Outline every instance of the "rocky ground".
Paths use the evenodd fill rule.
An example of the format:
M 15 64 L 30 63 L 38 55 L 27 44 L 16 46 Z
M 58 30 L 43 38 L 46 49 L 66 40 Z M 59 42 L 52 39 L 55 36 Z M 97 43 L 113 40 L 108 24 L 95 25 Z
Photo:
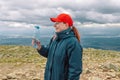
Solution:
M 46 60 L 46 59 L 39 55 L 36 51 L 36 50 L 31 47 L 23 46 L 0 46 L 0 80 L 44 80 L 43 77 Z M 104 50 L 100 50 L 94 49 L 88 48 L 90 49 L 84 49 L 83 56 L 83 73 L 81 75 L 81 79 L 79 80 L 120 80 L 120 52 Z

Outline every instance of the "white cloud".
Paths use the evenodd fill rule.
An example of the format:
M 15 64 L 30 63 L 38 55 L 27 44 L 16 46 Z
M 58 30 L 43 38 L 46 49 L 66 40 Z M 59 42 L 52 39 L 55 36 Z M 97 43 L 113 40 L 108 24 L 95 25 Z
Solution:
M 34 26 L 33 24 L 20 23 L 15 22 L 11 22 L 10 24 L 9 22 L 9 27 L 19 28 L 23 28 L 21 27 L 26 28 L 30 28 Z
M 79 22 L 82 23 L 104 23 L 102 24 L 111 23 L 120 23 L 120 1 L 118 0 L 108 0 L 110 1 L 102 0 L 83 0 L 76 0 L 72 1 L 68 0 L 59 0 L 61 1 L 53 0 L 18 0 L 0 0 L 0 21 L 3 21 L 19 23 L 24 24 L 22 23 L 29 24 L 38 24 L 47 26 L 51 26 L 52 24 L 49 19 L 50 17 L 54 17 L 58 14 L 63 12 L 68 13 L 73 17 L 75 23 Z
M 86 16 L 87 19 L 91 20 L 102 23 L 114 22 L 118 21 L 120 17 L 118 17 L 112 14 L 105 14 L 92 11 L 91 11 L 87 13 Z
M 82 24 L 80 23 L 76 23 L 76 26 L 79 27 L 83 27 L 92 28 L 97 27 L 95 28 L 99 27 L 101 28 L 110 27 L 120 27 L 120 23 L 108 23 L 104 24 L 94 23 L 86 23 Z
M 8 21 L 1 22 L 0 20 L 0 27 L 1 25 L 0 29 L 4 28 L 2 29 L 6 29 L 10 28 L 8 29 L 12 28 L 10 29 L 17 28 L 22 29 L 22 28 L 26 29 L 24 28 L 28 29 L 26 28 L 32 28 L 36 25 L 34 24 L 29 24 L 16 22 L 6 22 Z M 9 28 L 6 28 L 7 27 Z

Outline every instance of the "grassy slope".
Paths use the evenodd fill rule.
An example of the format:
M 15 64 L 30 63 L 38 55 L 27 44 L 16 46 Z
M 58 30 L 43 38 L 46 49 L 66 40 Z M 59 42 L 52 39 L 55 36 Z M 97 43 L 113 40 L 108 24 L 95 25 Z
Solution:
M 28 63 L 31 62 L 29 63 L 34 62 L 38 62 L 45 61 L 45 58 L 44 58 L 38 54 L 36 50 L 29 46 L 19 46 L 11 45 L 9 46 L 0 46 L 0 63 L 7 62 L 7 63 L 16 62 L 26 62 Z M 120 57 L 120 52 L 107 50 L 101 50 L 89 48 L 88 49 L 84 49 L 83 56 L 83 61 L 86 62 L 86 61 L 103 62 L 108 60 L 115 59 Z
M 0 63 L 36 63 L 41 66 L 43 66 L 45 64 L 46 60 L 45 58 L 41 56 L 37 53 L 36 49 L 33 48 L 29 46 L 19 46 L 11 45 L 9 46 L 0 46 Z
M 86 77 L 95 76 L 100 76 L 98 77 L 104 78 L 110 74 L 108 73 L 114 73 L 115 71 L 116 79 L 118 78 L 119 80 L 120 76 L 120 52 L 107 50 L 102 50 L 90 48 L 86 49 L 84 49 L 83 56 L 83 72 L 82 76 L 81 76 L 83 80 L 87 80 Z M 38 54 L 36 50 L 29 46 L 17 46 L 13 45 L 11 46 L 0 46 L 0 63 L 4 64 L 5 63 L 34 63 L 40 65 L 41 68 L 44 68 L 46 61 L 46 59 Z M 119 76 L 118 74 L 119 72 Z

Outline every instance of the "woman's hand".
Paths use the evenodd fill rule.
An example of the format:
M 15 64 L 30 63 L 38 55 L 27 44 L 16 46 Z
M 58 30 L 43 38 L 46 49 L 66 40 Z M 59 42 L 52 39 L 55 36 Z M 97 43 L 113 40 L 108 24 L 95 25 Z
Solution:
M 32 39 L 32 43 L 31 43 L 33 47 L 36 43 L 37 47 L 37 49 L 40 50 L 41 48 L 41 46 L 40 41 L 38 41 L 34 39 Z
M 39 49 L 40 51 L 41 47 L 40 41 L 37 41 L 36 43 L 38 51 Z
M 33 47 L 35 44 L 35 39 L 34 40 L 33 38 L 31 43 Z

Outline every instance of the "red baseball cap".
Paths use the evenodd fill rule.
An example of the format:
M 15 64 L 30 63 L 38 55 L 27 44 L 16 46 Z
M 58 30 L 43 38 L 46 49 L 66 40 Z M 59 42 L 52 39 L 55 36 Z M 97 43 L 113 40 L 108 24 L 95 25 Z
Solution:
M 59 14 L 56 18 L 51 18 L 49 19 L 53 22 L 63 22 L 68 23 L 69 27 L 72 26 L 73 26 L 73 21 L 70 15 L 69 15 L 65 13 L 63 13 Z

